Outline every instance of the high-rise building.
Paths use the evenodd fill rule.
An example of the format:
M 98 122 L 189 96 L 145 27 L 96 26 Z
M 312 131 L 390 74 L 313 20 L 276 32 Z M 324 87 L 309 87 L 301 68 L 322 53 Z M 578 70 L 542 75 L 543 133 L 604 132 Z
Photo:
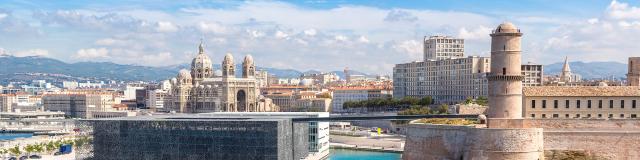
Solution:
M 543 69 L 543 65 L 533 64 L 524 64 L 522 65 L 521 66 L 522 74 L 524 75 L 523 86 L 541 86 L 545 83 L 543 78 L 544 74 Z
M 426 37 L 425 35 L 424 42 L 424 61 L 433 60 L 439 60 L 455 58 L 464 58 L 464 39 L 461 39 L 444 36 L 436 36 Z
M 627 79 L 629 86 L 640 86 L 640 57 L 630 57 L 629 60 L 629 66 L 628 70 Z
M 489 71 L 490 58 L 486 57 L 471 56 L 466 58 L 446 59 L 436 61 L 432 60 L 423 62 L 414 62 L 401 64 L 397 64 L 394 68 L 393 82 L 394 88 L 394 97 L 401 98 L 407 96 L 419 98 L 430 96 L 434 99 L 436 103 L 453 103 L 463 101 L 467 98 L 476 98 L 487 95 L 487 82 L 486 75 Z
M 521 71 L 521 38 L 522 34 L 519 29 L 510 23 L 503 23 L 496 28 L 491 34 L 491 56 L 492 60 L 491 65 L 491 72 L 487 78 L 489 81 L 489 106 L 487 117 L 490 118 L 517 119 L 522 118 L 522 81 L 524 78 Z

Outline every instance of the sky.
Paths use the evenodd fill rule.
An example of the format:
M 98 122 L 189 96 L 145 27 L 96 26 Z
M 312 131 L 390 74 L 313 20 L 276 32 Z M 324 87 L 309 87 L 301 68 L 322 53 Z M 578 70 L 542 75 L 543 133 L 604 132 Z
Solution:
M 640 56 L 640 0 L 517 0 L 496 0 L 492 1 L 470 0 L 443 1 L 437 0 L 405 0 L 401 1 L 373 0 L 355 0 L 245 1 L 162 1 L 158 0 L 136 1 L 131 0 L 95 1 L 69 0 L 65 1 L 44 1 L 0 0 L 0 54 L 19 56 L 42 56 L 58 59 L 70 63 L 88 61 L 149 66 L 166 66 L 188 63 L 197 54 L 199 42 L 203 41 L 206 52 L 216 64 L 220 63 L 227 52 L 233 54 L 237 64 L 246 55 L 252 55 L 257 66 L 287 69 L 328 71 L 341 70 L 347 68 L 374 74 L 391 74 L 394 64 L 422 60 L 422 41 L 425 36 L 440 35 L 464 38 L 466 43 L 466 56 L 489 56 L 491 30 L 503 22 L 512 22 L 523 31 L 523 63 L 549 64 L 563 61 L 565 55 L 572 61 L 613 61 L 626 63 L 629 56 Z

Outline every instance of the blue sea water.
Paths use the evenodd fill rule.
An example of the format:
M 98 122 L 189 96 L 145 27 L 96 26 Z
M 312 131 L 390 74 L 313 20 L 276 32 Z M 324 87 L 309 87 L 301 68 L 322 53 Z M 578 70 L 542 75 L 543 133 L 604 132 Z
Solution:
M 33 134 L 29 133 L 0 133 L 0 140 L 12 140 L 18 138 L 28 138 L 33 136 Z
M 330 151 L 329 160 L 400 160 L 401 158 L 401 154 L 399 153 L 380 152 L 364 151 L 355 150 L 343 149 L 331 149 Z

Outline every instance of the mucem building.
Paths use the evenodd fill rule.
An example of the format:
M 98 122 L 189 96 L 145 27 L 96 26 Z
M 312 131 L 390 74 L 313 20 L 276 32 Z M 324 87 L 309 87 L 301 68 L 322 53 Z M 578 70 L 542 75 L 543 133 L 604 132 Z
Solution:
M 215 114 L 180 114 L 176 115 L 162 115 L 99 119 L 89 119 L 79 121 L 79 135 L 88 137 L 91 141 L 88 145 L 84 145 L 77 150 L 77 159 L 141 159 L 152 160 L 175 159 L 243 159 L 288 160 L 305 158 L 309 153 L 309 123 L 293 123 L 292 117 L 279 116 L 270 118 L 263 116 L 239 115 L 216 116 Z

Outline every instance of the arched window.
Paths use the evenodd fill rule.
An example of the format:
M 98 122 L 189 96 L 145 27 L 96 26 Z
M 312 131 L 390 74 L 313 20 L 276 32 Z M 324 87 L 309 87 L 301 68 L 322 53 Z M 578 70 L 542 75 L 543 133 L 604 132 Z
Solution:
M 503 71 L 503 75 L 506 75 L 506 68 L 503 68 L 502 71 Z

